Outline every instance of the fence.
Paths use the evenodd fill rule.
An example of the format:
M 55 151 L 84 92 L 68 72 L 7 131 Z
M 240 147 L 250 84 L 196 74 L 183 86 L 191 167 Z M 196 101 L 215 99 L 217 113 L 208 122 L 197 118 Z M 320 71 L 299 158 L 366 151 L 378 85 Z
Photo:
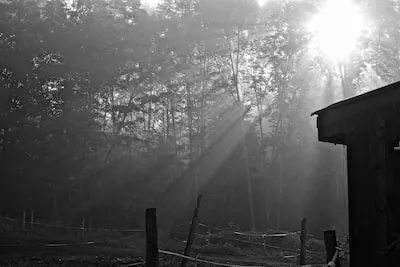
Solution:
M 218 266 L 229 266 L 227 267 L 235 266 L 239 267 L 245 265 L 237 265 L 224 263 L 214 262 L 206 260 L 190 257 L 186 248 L 184 254 L 162 250 L 158 250 L 157 244 L 156 213 L 156 209 L 148 209 L 146 212 L 146 223 L 150 226 L 146 228 L 146 242 L 151 245 L 147 246 L 146 253 L 146 266 L 159 266 L 158 262 L 159 252 L 177 257 L 182 258 L 182 267 L 187 266 L 183 263 L 188 260 L 196 262 L 200 262 Z M 339 252 L 342 250 L 337 245 L 335 231 L 325 231 L 324 233 L 327 259 L 328 264 L 308 265 L 302 264 L 301 266 L 340 266 Z M 259 237 L 263 238 L 270 237 L 279 237 L 297 234 L 296 233 L 276 234 L 251 234 L 233 231 L 233 234 L 242 236 Z M 305 242 L 301 242 L 302 246 L 300 249 L 295 251 L 303 254 L 307 252 L 309 253 L 326 254 L 323 252 L 306 251 L 304 247 Z M 247 241 L 251 243 L 260 245 L 271 248 L 283 250 L 289 250 L 293 251 L 293 249 L 284 248 L 273 246 L 268 246 L 264 243 L 259 243 Z M 307 235 L 305 232 L 305 220 L 302 220 L 302 226 L 301 239 L 304 239 Z M 196 211 L 191 224 L 197 225 L 197 214 Z M 195 233 L 189 233 L 188 243 L 190 243 L 190 236 Z M 303 258 L 303 262 L 304 264 L 304 255 L 300 255 L 300 258 Z M 332 250 L 334 251 L 332 256 L 331 254 Z M 191 226 L 191 231 L 194 229 Z M 209 227 L 210 230 L 213 227 Z M 148 231 L 154 231 L 151 233 Z M 243 242 L 245 240 L 239 240 Z
M 338 262 L 340 250 L 336 244 L 336 239 L 333 245 L 325 243 L 327 247 L 326 252 L 320 251 L 305 250 L 303 241 L 300 249 L 283 247 L 268 244 L 268 239 L 281 238 L 300 235 L 302 238 L 313 235 L 307 235 L 304 228 L 302 231 L 285 233 L 249 233 L 216 227 L 197 222 L 197 218 L 193 218 L 192 222 L 185 223 L 177 226 L 180 227 L 187 225 L 191 226 L 190 232 L 181 232 L 181 234 L 192 236 L 192 240 L 186 240 L 189 245 L 183 254 L 173 251 L 164 250 L 158 248 L 156 213 L 156 209 L 147 209 L 146 214 L 150 211 L 150 215 L 146 215 L 146 229 L 128 229 L 106 228 L 98 228 L 97 231 L 107 232 L 108 231 L 115 231 L 129 233 L 146 233 L 146 260 L 138 262 L 124 264 L 119 266 L 138 266 L 142 265 L 151 266 L 159 266 L 160 255 L 171 257 L 180 258 L 185 262 L 189 261 L 217 266 L 253 266 L 251 265 L 238 265 L 233 262 L 243 262 L 243 260 L 227 259 L 221 259 L 217 260 L 204 256 L 190 257 L 190 242 L 193 242 L 194 236 L 210 241 L 213 237 L 216 240 L 228 240 L 250 245 L 259 246 L 265 249 L 270 249 L 294 253 L 296 255 L 286 255 L 285 257 L 289 259 L 297 258 L 298 254 L 305 259 L 304 253 L 329 256 L 330 261 L 328 264 L 310 265 L 305 264 L 305 260 L 301 260 L 297 266 L 339 266 Z M 84 217 L 80 226 L 69 226 L 58 224 L 43 223 L 35 221 L 32 216 L 30 220 L 26 220 L 26 215 L 24 212 L 21 219 L 12 218 L 0 216 L 0 223 L 7 228 L 7 221 L 13 228 L 19 228 L 25 233 L 32 231 L 37 231 L 39 227 L 45 227 L 48 229 L 57 229 L 61 232 L 68 232 L 75 230 L 81 242 L 66 242 L 62 243 L 50 242 L 36 245 L 49 248 L 54 247 L 81 246 L 89 246 L 97 244 L 96 240 L 84 242 L 86 235 L 90 230 L 85 223 Z M 205 235 L 194 231 L 194 225 L 204 228 Z M 16 246 L 19 244 L 0 244 L 0 246 Z M 253 239 L 263 240 L 263 242 L 257 241 Z M 287 266 L 292 266 L 294 265 L 281 264 Z
M 41 222 L 35 221 L 32 217 L 28 221 L 23 211 L 21 219 L 12 218 L 4 216 L 0 216 L 0 229 L 13 230 L 19 229 L 25 233 L 41 233 L 41 231 L 51 234 L 57 234 L 58 236 L 69 235 L 74 232 L 76 236 L 78 236 L 80 240 L 85 240 L 86 233 L 95 232 L 110 232 L 133 233 L 145 233 L 145 229 L 129 229 L 107 228 L 100 228 L 92 229 L 87 225 L 85 224 L 85 220 L 83 217 L 81 225 L 77 226 L 73 226 L 64 224 L 58 224 Z

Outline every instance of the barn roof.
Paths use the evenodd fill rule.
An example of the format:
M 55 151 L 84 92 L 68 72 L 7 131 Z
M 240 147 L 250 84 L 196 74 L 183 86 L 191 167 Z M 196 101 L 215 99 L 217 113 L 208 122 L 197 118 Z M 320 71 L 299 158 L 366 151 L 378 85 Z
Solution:
M 400 104 L 400 82 L 396 82 L 388 85 L 354 97 L 335 103 L 325 108 L 312 113 L 311 115 L 317 115 L 318 140 L 320 141 L 338 144 L 347 144 L 346 134 L 353 125 L 357 124 L 358 119 L 365 115 L 370 114 L 370 112 L 378 110 L 395 105 Z

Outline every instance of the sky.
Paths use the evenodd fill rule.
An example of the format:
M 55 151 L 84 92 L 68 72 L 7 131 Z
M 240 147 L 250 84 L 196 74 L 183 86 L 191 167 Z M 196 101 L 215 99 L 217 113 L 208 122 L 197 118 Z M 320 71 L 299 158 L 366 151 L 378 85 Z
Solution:
M 147 4 L 151 7 L 155 7 L 160 0 L 141 0 L 142 5 L 143 4 Z M 265 0 L 257 0 L 260 5 L 261 5 L 267 1 Z M 73 1 L 71 0 L 67 0 L 69 3 Z
M 156 6 L 159 1 L 160 0 L 141 0 L 142 4 L 149 4 L 151 7 Z
M 159 1 L 160 0 L 142 0 L 140 1 L 144 4 L 149 4 L 151 7 L 156 6 Z M 265 0 L 257 0 L 257 2 L 261 5 L 265 3 L 267 1 Z

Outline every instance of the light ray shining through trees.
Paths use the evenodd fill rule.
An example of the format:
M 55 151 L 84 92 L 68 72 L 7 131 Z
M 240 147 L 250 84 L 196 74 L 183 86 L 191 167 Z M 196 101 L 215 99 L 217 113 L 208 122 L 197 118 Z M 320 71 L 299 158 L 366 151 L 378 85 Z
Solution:
M 309 219 L 310 232 L 315 233 L 333 224 L 343 229 L 343 200 L 346 186 L 337 147 L 319 152 L 322 146 L 318 141 L 314 118 L 309 116 L 315 110 L 342 99 L 342 88 L 347 86 L 350 97 L 400 79 L 399 65 L 400 0 L 352 0 L 360 6 L 344 0 L 166 0 L 162 1 L 138 0 L 75 0 L 75 5 L 63 8 L 73 0 L 0 1 L 0 119 L 0 202 L 9 204 L 0 207 L 0 211 L 20 216 L 23 210 L 34 209 L 38 218 L 45 220 L 78 221 L 84 216 L 96 225 L 129 227 L 142 224 L 144 209 L 150 205 L 160 207 L 160 220 L 168 219 L 173 223 L 184 218 L 199 193 L 205 194 L 200 216 L 211 225 L 226 225 L 230 220 L 245 230 L 257 226 L 257 230 L 296 229 L 303 215 Z M 251 199 L 254 205 L 254 218 L 249 214 Z M 366 20 L 368 29 L 359 31 Z M 246 133 L 246 147 L 242 140 Z
M 322 51 L 326 56 L 334 60 L 344 60 L 356 47 L 358 37 L 359 38 L 365 23 L 364 18 L 359 8 L 352 3 L 351 0 L 329 0 L 311 20 L 308 25 L 309 30 L 314 34 L 314 38 L 311 44 L 312 48 Z

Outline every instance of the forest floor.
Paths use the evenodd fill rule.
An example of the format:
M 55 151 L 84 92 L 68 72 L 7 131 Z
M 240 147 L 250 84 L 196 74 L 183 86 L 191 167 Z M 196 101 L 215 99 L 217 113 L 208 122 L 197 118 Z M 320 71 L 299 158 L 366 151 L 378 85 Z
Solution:
M 122 267 L 135 266 L 143 266 L 145 251 L 145 241 L 144 232 L 125 235 L 117 231 L 87 233 L 84 242 L 79 241 L 79 233 L 53 233 L 37 229 L 29 230 L 26 234 L 10 229 L 0 229 L 0 266 L 34 266 L 118 266 Z M 224 230 L 220 229 L 212 233 L 198 230 L 192 250 L 191 256 L 203 262 L 197 262 L 189 261 L 188 266 L 206 267 L 211 266 L 223 266 L 227 264 L 238 266 L 298 266 L 297 262 L 299 242 L 299 235 L 295 233 L 279 236 L 263 238 L 253 233 L 244 233 L 233 230 Z M 188 227 L 175 230 L 173 234 L 168 237 L 159 232 L 159 248 L 165 252 L 160 254 L 160 266 L 179 266 L 182 259 L 170 253 L 183 254 Z M 322 240 L 309 238 L 307 246 L 307 264 L 321 264 L 325 262 L 324 246 Z M 212 262 L 216 264 L 205 263 L 204 261 Z

